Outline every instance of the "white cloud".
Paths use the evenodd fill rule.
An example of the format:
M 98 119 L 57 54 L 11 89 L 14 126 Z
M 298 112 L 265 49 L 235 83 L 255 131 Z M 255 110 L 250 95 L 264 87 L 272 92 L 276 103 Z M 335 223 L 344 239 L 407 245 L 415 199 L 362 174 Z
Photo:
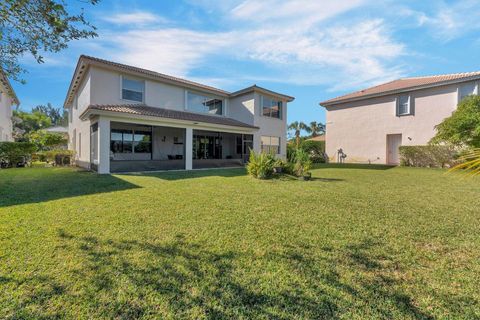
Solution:
M 263 64 L 271 73 L 267 78 L 286 83 L 301 84 L 326 84 L 330 87 L 346 89 L 350 87 L 396 77 L 402 74 L 402 69 L 391 67 L 390 62 L 403 54 L 404 46 L 392 40 L 383 20 L 377 19 L 331 24 L 325 24 L 326 20 L 337 16 L 362 4 L 362 0 L 352 0 L 323 2 L 300 0 L 289 1 L 269 0 L 258 2 L 247 0 L 240 4 L 231 2 L 229 7 L 223 7 L 222 19 L 228 31 L 199 31 L 182 28 L 170 28 L 154 25 L 133 26 L 121 32 L 112 31 L 108 34 L 102 36 L 98 43 L 105 49 L 96 51 L 113 60 L 146 68 L 181 77 L 189 77 L 192 70 L 216 63 L 215 57 L 227 57 L 231 60 Z M 227 67 L 223 75 L 226 79 L 223 83 L 229 83 L 231 78 L 245 76 L 255 82 L 255 69 L 248 75 L 231 75 Z M 219 75 L 215 74 L 208 78 L 215 84 L 222 82 L 218 80 Z M 146 22 L 150 19 L 136 19 L 132 18 L 128 21 Z M 258 75 L 259 81 L 266 78 L 264 73 Z M 143 11 L 145 17 L 154 16 Z M 210 0 L 203 0 L 204 6 Z
M 129 13 L 118 13 L 111 15 L 103 17 L 103 20 L 112 23 L 122 25 L 134 24 L 135 25 L 142 25 L 152 23 L 164 23 L 168 20 L 164 18 L 146 11 L 136 11 Z
M 189 71 L 205 61 L 205 59 L 216 53 L 219 49 L 227 46 L 230 42 L 228 33 L 205 33 L 183 29 L 170 28 L 166 29 L 161 28 L 159 29 L 136 29 L 121 33 L 113 33 L 108 36 L 108 49 L 104 52 L 115 60 L 125 63 L 181 77 L 187 76 Z
M 475 0 L 459 0 L 451 4 L 442 3 L 436 7 L 429 13 L 413 10 L 409 10 L 408 14 L 416 18 L 419 26 L 426 27 L 428 28 L 433 36 L 445 42 L 450 41 L 470 32 L 480 29 L 480 12 L 478 9 L 479 3 Z

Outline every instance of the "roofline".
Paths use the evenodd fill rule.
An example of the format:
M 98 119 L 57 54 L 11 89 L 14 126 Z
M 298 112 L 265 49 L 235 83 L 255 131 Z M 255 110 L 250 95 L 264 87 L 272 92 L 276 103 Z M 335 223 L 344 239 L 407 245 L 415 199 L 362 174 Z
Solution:
M 10 96 L 14 101 L 15 105 L 18 106 L 20 105 L 20 102 L 12 86 L 11 85 L 9 80 L 5 75 L 1 69 L 0 70 L 0 80 L 5 87 L 6 87 L 8 92 Z
M 268 89 L 258 86 L 256 84 L 251 86 L 234 92 L 230 94 L 230 97 L 234 97 L 242 95 L 253 91 L 253 92 L 257 91 L 265 94 L 279 97 L 284 98 L 288 102 L 292 102 L 295 98 L 287 95 L 272 91 Z
M 334 100 L 338 98 L 331 99 L 319 103 L 320 106 L 327 107 L 349 102 L 359 101 L 379 97 L 395 94 L 408 92 L 437 87 L 453 84 L 471 81 L 480 79 L 480 75 L 477 75 L 468 77 L 450 80 L 424 85 L 418 86 L 414 86 L 400 89 L 392 90 L 387 91 L 363 96 Z
M 80 116 L 80 119 L 85 120 L 92 116 L 108 116 L 126 119 L 134 119 L 138 121 L 143 120 L 151 122 L 159 122 L 171 124 L 176 124 L 183 129 L 186 126 L 194 127 L 196 126 L 202 129 L 206 129 L 210 130 L 214 129 L 219 130 L 228 130 L 246 133 L 250 133 L 253 131 L 258 131 L 260 127 L 252 126 L 240 126 L 226 125 L 207 122 L 197 121 L 182 120 L 178 119 L 147 115 L 143 115 L 133 114 L 126 112 L 114 111 L 102 110 L 88 107 Z
M 188 80 L 175 77 L 149 70 L 93 57 L 81 55 L 77 63 L 64 103 L 64 107 L 69 106 L 72 102 L 74 92 L 81 83 L 85 74 L 87 73 L 88 68 L 92 65 L 111 70 L 115 70 L 124 73 L 135 75 L 140 77 L 158 81 L 169 84 L 177 85 L 199 91 L 206 92 L 227 98 L 237 96 L 241 94 L 255 90 L 268 94 L 281 97 L 290 102 L 294 100 L 294 97 L 282 94 L 254 85 L 244 89 L 231 93 L 230 92 Z

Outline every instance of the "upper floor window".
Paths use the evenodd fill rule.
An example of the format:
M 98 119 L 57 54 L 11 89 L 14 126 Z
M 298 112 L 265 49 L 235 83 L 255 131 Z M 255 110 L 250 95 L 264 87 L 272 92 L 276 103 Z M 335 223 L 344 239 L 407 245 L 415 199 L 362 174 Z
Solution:
M 411 96 L 409 95 L 402 95 L 397 98 L 397 116 L 410 115 L 412 114 L 411 101 Z
M 261 101 L 262 115 L 265 116 L 281 119 L 282 117 L 282 101 L 277 100 L 263 96 L 261 96 Z
M 468 83 L 460 86 L 458 92 L 458 102 L 462 101 L 464 98 L 470 95 L 473 95 L 478 94 L 478 90 L 477 85 L 476 83 Z
M 144 102 L 145 83 L 144 81 L 131 79 L 124 77 L 122 77 L 122 99 L 139 102 Z
M 193 93 L 191 92 L 187 92 L 187 109 L 196 112 L 206 113 L 218 115 L 223 115 L 223 100 L 214 97 Z

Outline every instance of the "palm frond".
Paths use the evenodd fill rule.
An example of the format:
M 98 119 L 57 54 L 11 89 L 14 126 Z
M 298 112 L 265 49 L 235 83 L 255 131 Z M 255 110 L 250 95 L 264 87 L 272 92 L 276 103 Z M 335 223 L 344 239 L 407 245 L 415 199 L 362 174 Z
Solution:
M 480 175 L 480 147 L 479 149 L 475 149 L 471 151 L 463 156 L 459 158 L 460 163 L 449 170 L 449 172 L 460 172 L 472 177 L 475 176 Z

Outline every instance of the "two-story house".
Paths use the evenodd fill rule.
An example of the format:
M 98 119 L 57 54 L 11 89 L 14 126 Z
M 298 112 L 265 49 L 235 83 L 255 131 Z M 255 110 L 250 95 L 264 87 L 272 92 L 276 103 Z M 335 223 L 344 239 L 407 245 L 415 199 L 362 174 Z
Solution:
M 255 85 L 235 92 L 229 92 L 194 82 L 148 70 L 82 55 L 77 64 L 64 105 L 69 110 L 69 148 L 76 151 L 76 164 L 103 173 L 154 170 L 192 169 L 240 166 L 249 157 L 249 150 L 274 152 L 283 159 L 286 155 L 286 125 L 287 103 L 293 101 L 293 97 L 271 91 Z
M 454 74 L 400 79 L 322 102 L 319 104 L 326 108 L 326 151 L 331 160 L 338 159 L 340 148 L 346 156 L 345 161 L 352 162 L 375 163 L 397 165 L 399 161 L 399 145 L 426 145 L 436 133 L 435 126 L 451 115 L 461 100 L 468 95 L 478 94 L 480 77 L 480 72 Z
M 0 71 L 0 141 L 13 141 L 12 128 L 12 105 L 19 105 L 20 103 L 7 77 Z

